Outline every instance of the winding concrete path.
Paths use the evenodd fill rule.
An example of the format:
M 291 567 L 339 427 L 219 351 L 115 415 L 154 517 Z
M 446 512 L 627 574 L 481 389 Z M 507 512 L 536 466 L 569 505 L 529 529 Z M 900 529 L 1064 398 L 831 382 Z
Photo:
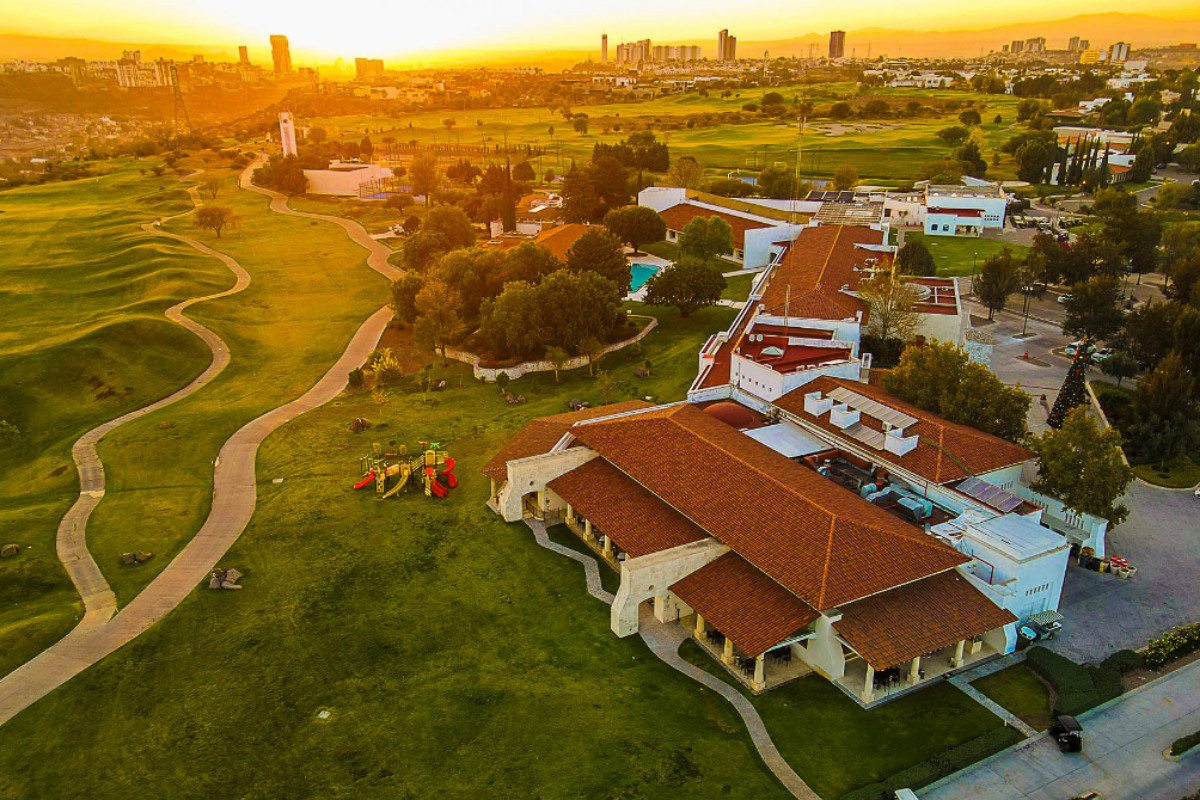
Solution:
M 688 637 L 681 625 L 660 623 L 648 609 L 642 608 L 639 615 L 639 633 L 649 648 L 659 659 L 728 700 L 743 719 L 755 747 L 766 765 L 792 795 L 800 800 L 820 800 L 819 796 L 799 777 L 777 750 L 758 712 L 748 698 L 731 685 L 683 659 L 678 653 L 679 648 Z M 585 571 L 588 593 L 610 606 L 614 601 L 614 596 L 602 588 L 599 565 L 595 558 L 555 543 L 548 536 L 544 522 L 526 518 L 525 523 L 534 533 L 538 545 L 583 564 Z
M 80 439 L 72 449 L 81 479 L 80 497 L 59 526 L 58 553 L 85 603 L 85 618 L 62 639 L 0 681 L 0 725 L 82 671 L 129 642 L 171 612 L 205 578 L 241 534 L 253 515 L 256 501 L 255 459 L 258 447 L 270 433 L 291 420 L 334 399 L 344 389 L 349 371 L 361 365 L 376 345 L 392 315 L 387 306 L 378 310 L 358 329 L 341 357 L 306 394 L 247 423 L 222 446 L 214 467 L 214 494 L 211 512 L 201 529 L 161 573 L 118 614 L 112 592 L 86 546 L 86 519 L 104 495 L 104 472 L 94 446 L 103 436 L 120 425 L 183 399 L 213 380 L 231 361 L 227 346 L 215 333 L 181 315 L 189 305 L 242 291 L 251 279 L 236 261 L 191 238 L 164 232 L 153 226 L 144 226 L 146 231 L 175 239 L 222 260 L 238 278 L 233 289 L 186 301 L 168 309 L 166 316 L 200 336 L 213 351 L 213 362 L 198 378 L 172 395 L 94 429 Z M 279 213 L 331 221 L 346 229 L 354 241 L 369 250 L 368 266 L 392 280 L 402 273 L 387 263 L 388 247 L 371 242 L 364 229 L 346 220 L 290 210 L 283 195 L 250 185 L 251 175 L 266 157 L 260 155 L 240 176 L 239 185 L 272 197 L 271 209 Z M 197 207 L 203 203 L 193 187 L 190 192 Z

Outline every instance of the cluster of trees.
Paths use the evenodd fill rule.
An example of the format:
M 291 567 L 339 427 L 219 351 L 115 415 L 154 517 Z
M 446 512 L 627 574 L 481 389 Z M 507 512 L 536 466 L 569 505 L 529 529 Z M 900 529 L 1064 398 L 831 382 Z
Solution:
M 424 270 L 413 270 L 391 285 L 391 306 L 397 319 L 413 325 L 414 337 L 424 346 L 444 350 L 446 346 L 470 337 L 470 344 L 499 360 L 539 358 L 550 348 L 559 348 L 570 356 L 594 354 L 620 333 L 619 302 L 630 287 L 630 269 L 618 238 L 604 229 L 586 232 L 569 250 L 564 264 L 540 244 L 526 243 L 506 251 L 460 246 L 444 251 L 426 263 Z M 421 232 L 410 238 L 406 245 L 419 237 L 439 234 L 451 221 L 456 229 L 466 220 L 460 209 L 442 206 L 434 209 Z
M 254 171 L 252 179 L 255 184 L 291 196 L 302 194 L 307 190 L 307 180 L 303 173 L 304 169 L 326 169 L 329 163 L 329 159 L 310 154 L 298 156 L 272 156 L 268 162 Z
M 689 222 L 681 233 L 679 242 L 680 256 L 672 268 L 658 272 L 647 281 L 645 301 L 648 305 L 676 307 L 683 317 L 687 317 L 700 308 L 715 305 L 728 284 L 717 262 L 719 256 L 733 252 L 732 230 L 729 224 L 719 217 L 697 217 Z
M 657 140 L 653 130 L 631 132 L 625 141 L 614 144 L 596 143 L 593 148 L 592 161 L 595 162 L 602 158 L 613 158 L 625 168 L 658 172 L 667 172 L 671 163 L 668 145 Z
M 626 205 L 632 196 L 629 171 L 615 158 L 610 156 L 602 156 L 583 166 L 573 165 L 564 178 L 562 189 L 564 219 L 569 223 L 600 223 L 610 210 Z

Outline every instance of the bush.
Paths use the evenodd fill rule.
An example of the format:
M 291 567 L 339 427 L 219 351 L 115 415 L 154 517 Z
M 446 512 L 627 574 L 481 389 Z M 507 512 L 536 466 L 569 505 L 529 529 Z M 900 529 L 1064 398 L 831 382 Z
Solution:
M 1172 755 L 1179 756 L 1200 745 L 1200 730 L 1188 735 L 1175 740 L 1172 745 L 1170 751 Z
M 356 389 L 362 388 L 364 381 L 364 372 L 362 368 L 357 368 L 349 372 L 348 379 L 348 383 L 351 388 Z
M 1030 650 L 1027 659 L 1027 666 L 1050 684 L 1057 694 L 1054 709 L 1055 715 L 1078 715 L 1123 694 L 1124 690 L 1121 675 L 1142 666 L 1142 657 L 1134 651 L 1128 650 L 1119 651 L 1106 659 L 1097 667 L 1083 666 L 1044 648 L 1038 647 Z
M 949 749 L 893 775 L 880 782 L 867 785 L 842 796 L 841 800 L 891 800 L 896 790 L 902 788 L 919 789 L 999 752 L 1022 740 L 1022 735 L 1013 728 L 1001 727 Z
M 1146 668 L 1157 669 L 1176 658 L 1189 654 L 1200 648 L 1200 622 L 1175 628 L 1157 639 L 1153 639 L 1148 642 L 1144 655 L 1144 661 Z

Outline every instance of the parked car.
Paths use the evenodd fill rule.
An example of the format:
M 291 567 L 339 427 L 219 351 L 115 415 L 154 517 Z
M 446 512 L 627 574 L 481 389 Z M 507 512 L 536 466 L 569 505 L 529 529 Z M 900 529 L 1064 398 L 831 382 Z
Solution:
M 1058 304 L 1064 304 L 1070 300 L 1073 299 L 1073 295 L 1070 293 L 1063 293 L 1057 299 Z
M 1064 354 L 1069 357 L 1074 358 L 1080 348 L 1084 346 L 1084 341 L 1074 341 L 1065 348 L 1064 349 Z M 1095 345 L 1089 344 L 1087 346 L 1089 355 L 1096 351 Z
M 1091 356 L 1091 362 L 1094 364 L 1099 364 L 1112 356 L 1115 351 L 1109 347 L 1104 347 L 1095 351 Z
M 1048 732 L 1055 740 L 1061 752 L 1066 753 L 1077 753 L 1082 751 L 1083 729 L 1079 722 L 1072 716 L 1062 715 L 1053 723 Z

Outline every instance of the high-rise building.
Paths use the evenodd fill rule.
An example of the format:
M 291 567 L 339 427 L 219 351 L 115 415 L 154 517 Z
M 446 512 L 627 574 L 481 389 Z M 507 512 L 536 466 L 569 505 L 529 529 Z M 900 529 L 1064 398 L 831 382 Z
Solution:
M 1109 63 L 1123 63 L 1129 59 L 1131 44 L 1123 42 L 1117 42 L 1112 45 L 1109 52 Z
M 729 37 L 728 29 L 723 29 L 718 34 L 716 57 L 716 61 L 726 61 L 725 56 L 727 48 L 727 41 Z
M 601 41 L 601 63 L 606 65 L 608 62 L 608 39 L 607 34 L 602 34 Z
M 242 65 L 249 65 L 250 63 L 247 46 L 239 46 L 238 50 L 239 54 L 239 63 Z
M 1082 51 L 1091 50 L 1090 40 L 1086 39 L 1080 39 L 1079 46 L 1079 50 Z
M 275 76 L 279 78 L 290 75 L 293 71 L 289 45 L 287 37 L 282 35 L 271 35 L 270 39 Z
M 356 80 L 366 80 L 383 75 L 384 70 L 384 65 L 382 59 L 355 58 Z
M 1031 53 L 1040 53 L 1045 51 L 1046 39 L 1043 37 L 1036 37 L 1025 40 L 1025 51 Z
M 845 43 L 845 31 L 833 31 L 830 33 L 829 46 L 829 60 L 839 59 L 844 57 Z
M 1024 44 L 1025 44 L 1023 40 L 1015 40 L 1011 43 L 1010 52 L 1015 55 L 1022 53 L 1024 49 Z
M 285 157 L 289 155 L 298 156 L 298 150 L 296 137 L 294 117 L 290 111 L 286 111 L 279 114 L 280 139 L 283 153 Z
M 1079 36 L 1074 36 L 1069 39 L 1068 48 L 1067 48 L 1069 52 L 1075 52 L 1084 48 L 1080 48 L 1081 40 Z
M 726 47 L 724 60 L 729 63 L 733 63 L 737 61 L 737 55 L 736 51 L 737 45 L 737 37 L 730 35 L 726 37 Z

